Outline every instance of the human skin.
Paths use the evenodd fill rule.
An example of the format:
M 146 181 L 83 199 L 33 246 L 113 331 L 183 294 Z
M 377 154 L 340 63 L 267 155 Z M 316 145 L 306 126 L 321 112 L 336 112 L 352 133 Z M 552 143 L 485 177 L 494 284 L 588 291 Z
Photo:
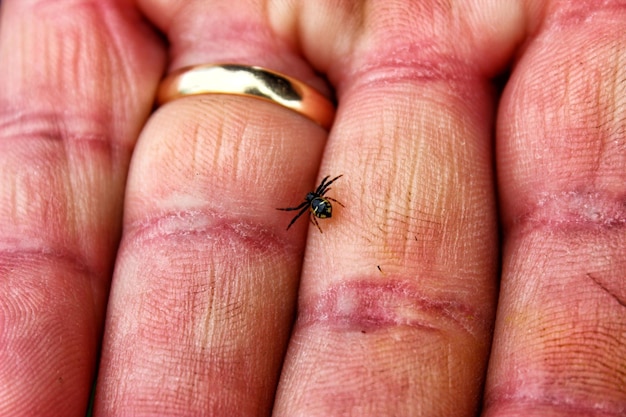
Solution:
M 0 5 L 0 416 L 84 416 L 97 370 L 94 415 L 337 416 L 621 416 L 626 414 L 626 128 L 626 7 L 621 1 L 519 1 L 144 0 L 5 0 Z M 211 95 L 183 98 L 152 109 L 157 86 L 164 73 L 187 65 L 223 62 L 259 65 L 287 74 L 337 98 L 338 112 L 330 132 L 278 105 L 241 97 Z M 342 202 L 318 232 L 304 217 L 286 230 L 292 215 L 275 209 L 296 205 L 327 175 L 341 175 L 328 194 Z M 493 81 L 511 69 L 502 92 Z

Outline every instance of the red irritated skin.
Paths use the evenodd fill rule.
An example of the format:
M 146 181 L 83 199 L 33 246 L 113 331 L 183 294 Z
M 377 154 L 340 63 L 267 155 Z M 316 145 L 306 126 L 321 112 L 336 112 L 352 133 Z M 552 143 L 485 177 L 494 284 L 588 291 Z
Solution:
M 625 209 L 626 147 L 624 143 L 626 9 L 622 0 L 560 0 L 315 0 L 2 0 L 0 30 L 0 416 L 83 416 L 97 367 L 95 416 L 478 416 L 622 416 L 626 414 Z M 302 80 L 338 101 L 337 115 L 330 132 L 279 105 L 234 96 L 210 95 L 173 100 L 150 114 L 161 75 L 187 65 L 228 62 L 263 66 Z M 307 195 L 326 174 L 343 175 L 329 195 L 341 202 L 323 222 L 323 234 L 303 220 L 284 230 L 293 215 L 278 211 Z M 501 97 L 491 80 L 511 70 Z

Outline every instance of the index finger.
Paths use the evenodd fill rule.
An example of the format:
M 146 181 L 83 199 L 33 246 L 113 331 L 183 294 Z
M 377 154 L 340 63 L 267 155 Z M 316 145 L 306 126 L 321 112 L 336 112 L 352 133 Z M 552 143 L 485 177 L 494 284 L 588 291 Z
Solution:
M 516 66 L 502 101 L 498 153 L 504 232 L 503 274 L 497 323 L 486 391 L 486 416 L 516 415 L 549 416 L 589 415 L 623 416 L 626 411 L 626 253 L 624 192 L 626 159 L 624 128 L 626 101 L 625 7 L 616 3 L 549 2 L 536 18 L 542 28 L 529 41 L 525 52 Z

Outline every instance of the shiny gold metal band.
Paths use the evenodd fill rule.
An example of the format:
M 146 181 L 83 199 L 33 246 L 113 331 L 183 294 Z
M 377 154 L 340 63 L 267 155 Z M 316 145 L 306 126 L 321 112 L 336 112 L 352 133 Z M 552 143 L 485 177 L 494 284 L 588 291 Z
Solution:
M 212 94 L 228 94 L 252 97 L 279 104 L 287 108 L 297 112 L 317 123 L 325 129 L 329 129 L 333 122 L 335 109 L 332 103 L 315 89 L 295 79 L 273 71 L 258 67 L 233 64 L 225 64 L 219 65 L 207 64 L 182 68 L 169 74 L 162 82 L 159 88 L 157 99 L 159 104 L 163 104 L 169 101 L 189 95 Z

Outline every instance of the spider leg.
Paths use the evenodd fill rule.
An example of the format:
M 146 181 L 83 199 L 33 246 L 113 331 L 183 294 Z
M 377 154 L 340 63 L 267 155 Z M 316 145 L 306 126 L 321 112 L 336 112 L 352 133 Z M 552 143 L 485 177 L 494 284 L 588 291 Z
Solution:
M 323 232 L 315 216 L 311 215 L 310 218 L 311 222 L 317 227 L 320 232 L 320 233 L 324 233 Z
M 316 191 L 319 195 L 323 196 L 326 192 L 330 190 L 329 186 L 338 179 L 342 177 L 344 175 L 342 174 L 338 176 L 327 182 L 324 181 L 328 178 L 328 176 L 324 179 Z
M 287 230 L 294 224 L 296 220 L 306 212 L 309 208 L 308 203 L 307 204 L 291 221 L 287 227 Z
M 329 175 L 325 176 L 327 177 L 324 177 L 320 184 L 317 188 L 315 192 L 315 194 L 320 194 L 320 193 L 326 186 L 326 182 L 329 177 Z
M 339 201 L 333 198 L 329 197 L 325 197 L 326 199 L 336 203 L 345 208 L 345 205 L 343 204 Z
M 304 207 L 310 203 L 307 201 L 305 201 L 296 207 L 284 208 L 277 208 L 277 210 L 286 211 L 291 211 L 298 210 Z

